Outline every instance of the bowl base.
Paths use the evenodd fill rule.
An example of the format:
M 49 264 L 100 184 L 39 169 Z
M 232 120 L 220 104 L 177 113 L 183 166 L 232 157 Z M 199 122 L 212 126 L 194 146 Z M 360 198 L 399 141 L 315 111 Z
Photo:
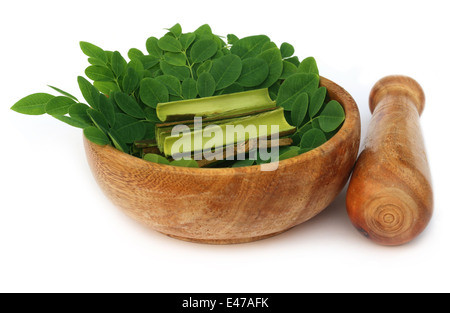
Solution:
M 165 235 L 172 238 L 190 242 L 197 243 L 217 245 L 238 244 L 243 243 L 247 243 L 255 241 L 261 240 L 272 237 L 278 235 L 287 231 L 292 228 L 288 228 L 288 229 L 281 231 L 261 236 L 250 237 L 246 238 L 221 239 L 203 239 L 183 237 L 169 234 L 163 234 Z

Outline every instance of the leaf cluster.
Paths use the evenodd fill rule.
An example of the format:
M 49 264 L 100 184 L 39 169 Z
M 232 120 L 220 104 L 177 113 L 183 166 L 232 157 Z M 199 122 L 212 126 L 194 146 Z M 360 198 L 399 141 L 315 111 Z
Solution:
M 268 36 L 260 35 L 239 38 L 231 33 L 225 38 L 214 34 L 209 25 L 205 24 L 192 32 L 183 33 L 181 26 L 176 23 L 161 38 L 149 37 L 145 44 L 146 52 L 132 47 L 127 54 L 128 60 L 118 51 L 108 51 L 88 42 L 80 42 L 80 48 L 88 58 L 89 65 L 84 72 L 90 81 L 80 75 L 77 80 L 84 101 L 80 101 L 72 95 L 58 88 L 49 86 L 61 95 L 56 96 L 46 93 L 36 93 L 21 99 L 11 108 L 20 113 L 34 115 L 47 114 L 74 127 L 82 128 L 86 137 L 93 142 L 102 145 L 111 145 L 123 152 L 142 157 L 143 153 L 135 147 L 134 142 L 145 139 L 150 140 L 155 139 L 155 124 L 160 122 L 155 110 L 158 103 L 184 100 L 226 94 L 255 89 L 268 88 L 271 98 L 286 110 L 286 118 L 298 129 L 293 138 L 300 154 L 321 144 L 335 132 L 344 119 L 343 109 L 335 100 L 324 104 L 327 90 L 319 86 L 319 74 L 315 59 L 310 57 L 301 61 L 295 56 L 293 46 L 285 42 L 278 47 Z M 147 156 L 146 159 L 157 160 L 155 156 Z M 250 162 L 237 162 L 236 167 Z

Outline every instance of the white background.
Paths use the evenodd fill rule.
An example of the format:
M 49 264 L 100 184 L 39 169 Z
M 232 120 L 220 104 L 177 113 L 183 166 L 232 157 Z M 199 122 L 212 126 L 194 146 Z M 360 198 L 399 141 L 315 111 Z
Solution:
M 3 2 L 0 11 L 0 78 L 1 82 L 0 123 L 0 183 L 0 292 L 450 292 L 450 217 L 448 183 L 448 120 L 450 103 L 448 99 L 450 63 L 448 1 L 173 1 L 15 1 Z M 83 75 L 87 62 L 78 45 L 81 40 L 88 41 L 108 50 L 119 50 L 124 56 L 132 46 L 145 51 L 145 41 L 150 36 L 161 37 L 166 29 L 179 21 L 186 32 L 208 22 L 216 34 L 234 33 L 240 37 L 265 33 L 278 44 L 286 41 L 293 44 L 299 57 L 315 56 L 322 75 L 340 84 L 354 97 L 360 109 L 364 137 L 370 117 L 367 100 L 370 89 L 377 80 L 388 74 L 404 74 L 415 78 L 423 87 L 427 100 L 421 123 L 432 173 L 435 196 L 435 213 L 427 229 L 411 243 L 397 247 L 379 246 L 362 237 L 349 222 L 345 209 L 345 191 L 323 212 L 311 220 L 279 236 L 254 243 L 220 246 L 196 244 L 175 240 L 139 225 L 111 204 L 96 184 L 85 159 L 81 130 L 70 127 L 48 116 L 28 116 L 17 114 L 9 109 L 18 99 L 35 92 L 52 92 L 46 85 L 55 85 L 80 97 L 75 77 Z

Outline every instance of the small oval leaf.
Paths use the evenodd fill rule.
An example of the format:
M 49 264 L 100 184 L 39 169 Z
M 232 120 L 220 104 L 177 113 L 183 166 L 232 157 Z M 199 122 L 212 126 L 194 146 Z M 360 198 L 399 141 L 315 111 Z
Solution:
M 181 96 L 182 95 L 181 84 L 179 80 L 174 76 L 170 75 L 160 75 L 162 76 L 157 76 L 155 79 L 165 85 L 169 93 L 169 95 Z
M 114 81 L 114 75 L 110 69 L 109 71 L 109 68 L 103 66 L 93 65 L 95 66 L 90 66 L 86 68 L 85 73 L 87 77 L 94 81 Z
M 56 96 L 45 93 L 36 93 L 31 95 L 30 95 L 23 98 L 14 104 L 11 109 L 17 112 L 22 114 L 33 115 L 41 115 L 45 113 L 45 107 L 48 102 Z
M 111 67 L 115 75 L 118 77 L 122 75 L 126 67 L 127 62 L 126 61 L 118 51 L 114 51 L 116 52 L 113 52 L 111 63 Z
M 188 78 L 182 82 L 182 94 L 184 99 L 193 99 L 197 97 L 197 82 L 192 78 Z
M 95 127 L 91 126 L 86 128 L 83 131 L 85 137 L 92 142 L 99 145 L 106 145 L 110 143 L 110 141 L 106 135 L 99 129 Z
M 327 91 L 326 87 L 322 86 L 317 89 L 312 95 L 309 110 L 309 116 L 312 118 L 319 112 L 323 105 L 326 95 Z
M 327 141 L 326 137 L 323 131 L 319 129 L 315 128 L 313 128 L 304 133 L 304 134 L 301 139 L 300 144 L 300 153 L 303 153 L 309 151 L 318 147 Z
M 242 62 L 240 58 L 234 54 L 230 54 L 222 57 L 213 61 L 210 71 L 210 74 L 213 76 L 216 83 L 216 89 L 219 90 L 227 87 L 234 83 L 239 77 L 241 73 L 242 67 Z
M 149 37 L 146 42 L 146 49 L 149 54 L 150 55 L 158 58 L 162 57 L 163 53 L 163 52 L 160 47 L 159 49 L 158 43 L 158 39 L 155 37 Z
M 217 43 L 212 39 L 201 39 L 203 40 L 196 41 L 192 46 L 190 52 L 190 57 L 193 63 L 199 63 L 204 61 L 210 58 L 215 55 L 218 49 Z
M 291 111 L 293 103 L 298 95 L 304 92 L 308 93 L 310 97 L 315 91 L 318 87 L 319 83 L 319 76 L 315 74 L 303 73 L 298 73 L 288 77 L 280 87 L 278 94 L 277 101 L 277 105 L 285 108 L 285 110 Z
M 83 77 L 79 76 L 78 79 L 78 84 L 81 92 L 83 96 L 86 101 L 92 108 L 97 109 L 98 109 L 99 97 L 99 91 L 87 80 Z
M 47 86 L 53 89 L 61 94 L 70 98 L 76 101 L 78 101 L 78 99 L 69 93 L 62 90 L 56 87 L 49 85 Z
M 181 52 L 182 50 L 182 46 L 179 40 L 174 37 L 169 35 L 166 35 L 159 39 L 157 43 L 159 48 L 165 51 L 174 52 Z
M 292 121 L 294 126 L 299 127 L 300 127 L 308 111 L 308 100 L 309 102 L 308 93 L 304 92 L 302 93 L 296 97 L 292 105 L 291 116 Z
M 165 85 L 153 78 L 146 78 L 141 81 L 140 88 L 140 97 L 143 102 L 147 105 L 155 109 L 158 103 L 167 102 L 169 99 L 169 94 L 168 90 Z
M 88 124 L 92 124 L 92 123 L 91 119 L 87 113 L 87 110 L 91 108 L 87 105 L 82 103 L 75 103 L 70 106 L 70 107 L 68 112 L 70 116 L 71 117 L 78 120 Z
M 104 64 L 106 64 L 107 60 L 107 58 L 106 54 L 104 50 L 97 46 L 87 42 L 81 41 L 80 43 L 80 47 L 84 54 L 92 58 L 99 60 Z
M 200 97 L 208 97 L 213 95 L 216 88 L 215 81 L 212 75 L 208 72 L 203 72 L 198 76 L 197 85 L 197 90 Z
M 166 52 L 164 55 L 164 60 L 168 63 L 172 65 L 179 66 L 184 66 L 186 63 L 186 57 L 183 53 L 177 52 Z
M 335 100 L 330 100 L 325 107 L 319 116 L 318 121 L 321 129 L 325 132 L 329 132 L 333 131 L 339 127 L 345 119 L 345 114 L 344 110 L 340 104 L 340 103 Z
M 242 61 L 242 70 L 240 76 L 237 81 L 240 84 L 245 87 L 253 87 L 258 85 L 262 83 L 267 77 L 269 73 L 269 67 L 266 61 L 261 58 L 251 57 L 253 58 L 247 58 Z
M 184 66 L 177 66 L 170 64 L 169 63 L 165 61 L 161 61 L 160 65 L 161 69 L 161 70 L 164 74 L 165 75 L 170 75 L 174 76 L 181 81 L 182 81 L 187 78 L 190 77 L 190 72 L 188 67 Z
M 286 42 L 285 42 L 281 44 L 280 49 L 282 57 L 283 58 L 291 57 L 294 53 L 295 51 L 294 47 L 290 44 Z
M 145 113 L 144 111 L 141 107 L 134 99 L 134 98 L 122 92 L 118 92 L 114 93 L 114 99 L 121 110 L 125 113 L 133 117 L 138 118 L 145 118 Z
M 298 67 L 298 72 L 303 73 L 310 73 L 314 74 L 319 75 L 319 73 L 316 61 L 315 60 L 313 57 L 308 57 L 303 60 Z
M 70 106 L 76 102 L 72 99 L 68 97 L 64 96 L 53 97 L 50 101 L 48 101 L 45 107 L 45 110 L 47 114 L 52 115 L 64 115 L 68 113 L 69 111 Z

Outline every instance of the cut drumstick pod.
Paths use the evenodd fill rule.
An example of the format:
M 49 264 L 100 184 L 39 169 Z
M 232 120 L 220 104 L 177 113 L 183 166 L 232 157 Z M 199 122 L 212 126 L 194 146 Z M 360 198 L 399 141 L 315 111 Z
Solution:
M 356 163 L 348 188 L 346 201 L 348 214 L 354 226 L 364 235 L 377 243 L 385 245 L 399 245 L 411 241 L 425 229 L 432 215 L 433 205 L 433 199 L 430 173 L 420 126 L 419 118 L 424 108 L 425 98 L 423 90 L 417 82 L 411 78 L 404 76 L 389 76 L 382 79 L 375 84 L 370 93 L 369 104 L 372 115 L 365 141 L 365 145 Z

